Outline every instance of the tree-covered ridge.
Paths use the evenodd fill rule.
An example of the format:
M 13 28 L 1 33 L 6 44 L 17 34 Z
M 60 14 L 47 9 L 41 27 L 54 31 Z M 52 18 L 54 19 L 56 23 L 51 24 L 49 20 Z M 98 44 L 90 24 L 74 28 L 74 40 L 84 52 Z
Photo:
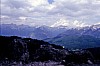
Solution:
M 51 43 L 53 43 L 59 45 L 65 46 L 67 48 L 82 48 L 80 49 L 85 48 L 87 48 L 100 47 L 100 38 L 98 38 L 88 35 L 67 35 L 63 36 L 58 36 L 51 39 L 49 39 L 45 40 Z

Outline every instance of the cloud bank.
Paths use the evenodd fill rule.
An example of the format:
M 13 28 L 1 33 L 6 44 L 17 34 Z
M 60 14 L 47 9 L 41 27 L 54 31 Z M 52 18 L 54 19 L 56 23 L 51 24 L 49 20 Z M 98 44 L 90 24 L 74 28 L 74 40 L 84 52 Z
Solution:
M 61 24 L 65 26 L 70 26 L 70 24 L 73 24 L 73 26 L 81 26 L 81 27 L 86 25 L 97 24 L 95 23 L 100 23 L 100 0 L 1 0 L 1 6 L 0 11 L 1 9 L 1 15 L 0 19 L 2 24 L 8 24 L 12 23 L 20 25 L 19 24 L 31 25 L 29 26 L 44 25 L 53 26 Z

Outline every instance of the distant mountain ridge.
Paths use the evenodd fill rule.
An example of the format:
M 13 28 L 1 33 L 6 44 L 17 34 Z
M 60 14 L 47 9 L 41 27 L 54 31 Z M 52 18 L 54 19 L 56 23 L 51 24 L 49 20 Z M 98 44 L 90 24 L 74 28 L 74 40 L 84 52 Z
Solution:
M 55 27 L 44 26 L 46 25 L 42 26 L 37 26 L 31 27 L 26 25 L 22 25 L 10 24 L 0 24 L 0 35 L 4 35 L 7 36 L 5 35 L 12 36 L 13 35 L 14 36 L 29 37 L 35 39 L 44 40 L 42 39 L 52 38 L 58 36 L 73 35 L 88 35 L 98 38 L 100 38 L 100 24 L 89 26 L 85 27 L 81 28 L 83 27 L 79 28 L 69 28 L 66 26 L 67 27 L 63 26 Z
M 77 28 L 69 29 L 64 32 L 53 38 L 47 39 L 44 41 L 48 41 L 48 42 L 60 45 L 64 46 L 68 48 L 85 48 L 98 47 L 99 46 L 100 48 L 100 24 L 96 25 L 94 25 L 81 28 Z
M 28 37 L 35 39 L 40 39 L 40 40 L 48 38 L 52 38 L 65 31 L 66 31 L 66 28 L 61 28 L 55 27 L 51 28 L 53 27 L 44 26 L 36 27 L 31 27 L 26 25 L 22 25 L 8 24 L 1 24 L 0 27 L 0 35 L 9 36 L 17 36 L 26 37 L 30 38 Z
M 86 35 L 80 35 L 82 36 L 76 35 L 68 35 L 64 36 L 58 36 L 51 39 L 48 39 L 44 40 L 50 43 L 53 43 L 59 45 L 67 47 L 65 48 L 74 49 L 79 48 L 80 49 L 91 48 L 96 47 L 100 47 L 100 38 L 96 38 L 92 36 Z
M 72 28 L 68 29 L 70 28 L 63 26 L 56 27 L 42 26 L 38 27 L 40 26 L 29 27 L 31 26 L 23 25 L 9 24 L 0 24 L 0 35 L 14 35 L 24 37 L 30 37 L 36 39 L 43 39 L 56 37 L 58 35 L 63 35 L 65 32 L 66 36 L 69 32 L 70 35 L 70 33 L 77 34 L 92 35 L 90 36 L 100 37 L 100 33 L 99 35 L 100 31 L 100 24 L 89 26 L 81 28 L 74 28 L 70 29 Z

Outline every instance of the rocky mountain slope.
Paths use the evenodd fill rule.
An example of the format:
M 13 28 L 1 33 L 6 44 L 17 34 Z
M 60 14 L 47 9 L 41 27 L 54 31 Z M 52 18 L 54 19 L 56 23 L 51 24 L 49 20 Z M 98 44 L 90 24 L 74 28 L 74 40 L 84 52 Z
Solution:
M 84 50 L 80 49 L 82 50 L 70 50 L 66 49 L 61 46 L 53 44 L 49 44 L 48 42 L 45 42 L 41 40 L 39 40 L 28 38 L 23 38 L 15 36 L 0 36 L 0 65 L 7 65 L 12 63 L 14 64 L 15 62 L 15 64 L 19 62 L 23 62 L 21 63 L 25 65 L 24 66 L 32 63 L 33 61 L 33 63 L 36 62 L 44 62 L 48 61 L 59 62 L 61 64 L 65 65 L 65 66 L 67 65 L 80 64 L 84 63 L 89 64 L 93 64 L 98 62 L 99 64 L 100 56 L 99 58 L 100 54 L 100 48 L 82 49 Z M 95 51 L 98 50 L 97 52 Z
M 28 38 L 23 38 L 15 36 L 7 37 L 4 36 L 0 36 L 0 61 L 2 60 L 17 61 L 29 62 L 30 61 L 49 61 L 47 60 L 59 61 L 63 59 L 65 57 L 67 50 L 64 50 L 63 47 L 57 45 L 51 44 L 50 44 L 47 42 L 41 41 L 43 40 L 39 40 Z

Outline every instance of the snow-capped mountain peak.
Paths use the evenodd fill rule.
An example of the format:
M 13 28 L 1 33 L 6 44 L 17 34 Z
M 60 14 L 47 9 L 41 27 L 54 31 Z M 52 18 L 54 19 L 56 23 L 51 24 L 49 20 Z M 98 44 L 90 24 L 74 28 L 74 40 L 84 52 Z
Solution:
M 64 26 L 68 26 L 69 24 L 66 19 L 61 19 L 57 21 L 57 22 L 50 26 L 51 27 L 57 27 Z

